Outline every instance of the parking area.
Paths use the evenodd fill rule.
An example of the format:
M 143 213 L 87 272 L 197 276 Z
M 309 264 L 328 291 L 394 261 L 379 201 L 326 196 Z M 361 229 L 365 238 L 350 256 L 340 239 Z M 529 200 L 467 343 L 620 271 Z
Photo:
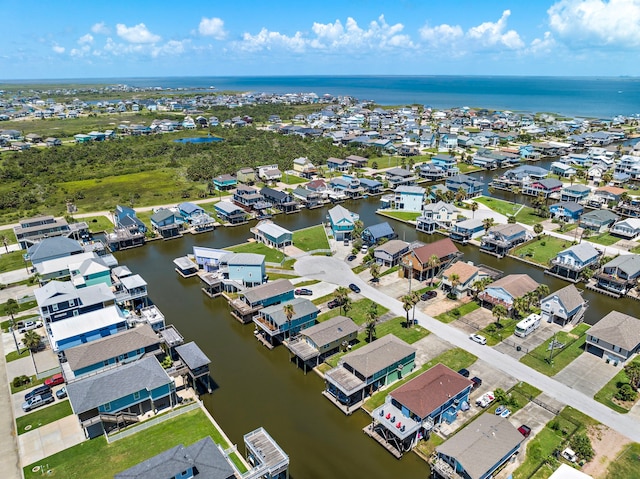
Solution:
M 590 397 L 592 397 L 610 380 L 619 372 L 621 368 L 608 364 L 601 358 L 589 353 L 583 353 L 553 377 L 555 379 L 568 386 L 581 392 Z
M 412 346 L 417 348 L 416 357 L 416 366 L 419 367 L 448 350 L 453 348 L 453 345 L 443 340 L 434 334 L 429 334 L 429 335 L 414 343 Z
M 28 414 L 34 411 L 27 412 L 23 412 L 22 405 L 25 401 L 25 395 L 29 392 L 36 388 L 32 388 L 27 390 L 11 395 L 12 404 L 14 417 L 17 418 Z M 56 396 L 57 389 L 61 389 L 64 385 L 60 385 L 52 388 L 51 390 L 54 397 L 54 402 L 46 406 L 41 407 L 34 410 L 35 411 L 43 410 L 48 407 L 61 401 Z
M 524 338 L 516 336 L 515 334 L 510 336 L 493 348 L 518 360 L 522 357 L 529 351 L 533 350 L 548 339 L 552 337 L 554 333 L 559 330 L 559 326 L 549 323 L 543 322 L 539 327 Z
M 450 324 L 469 334 L 474 333 L 481 329 L 496 321 L 490 310 L 481 307 L 469 313 Z
M 20 461 L 22 467 L 41 460 L 63 450 L 78 444 L 85 440 L 85 436 L 76 416 L 72 415 L 18 436 L 18 445 L 20 453 Z

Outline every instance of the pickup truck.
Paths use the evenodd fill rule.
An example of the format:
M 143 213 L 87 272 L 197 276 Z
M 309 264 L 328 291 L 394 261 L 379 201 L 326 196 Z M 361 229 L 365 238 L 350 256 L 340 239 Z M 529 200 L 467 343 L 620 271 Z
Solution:
M 18 330 L 19 333 L 24 333 L 30 330 L 36 329 L 37 328 L 42 327 L 42 323 L 41 322 L 31 321 L 26 321 Z
M 27 412 L 39 407 L 50 403 L 54 401 L 54 396 L 50 393 L 45 393 L 47 394 L 37 395 L 33 397 L 27 401 L 23 403 L 22 407 L 23 411 Z

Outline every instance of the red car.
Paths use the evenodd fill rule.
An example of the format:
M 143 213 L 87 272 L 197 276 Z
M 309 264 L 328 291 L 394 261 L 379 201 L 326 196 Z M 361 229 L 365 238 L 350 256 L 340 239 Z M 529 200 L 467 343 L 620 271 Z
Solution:
M 44 383 L 47 386 L 52 387 L 56 385 L 62 384 L 65 382 L 62 374 L 57 374 L 45 380 Z

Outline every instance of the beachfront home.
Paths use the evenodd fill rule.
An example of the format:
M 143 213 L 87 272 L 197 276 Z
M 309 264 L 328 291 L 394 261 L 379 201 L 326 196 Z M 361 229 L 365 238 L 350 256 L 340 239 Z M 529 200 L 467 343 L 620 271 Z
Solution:
M 481 239 L 481 251 L 487 252 L 495 255 L 499 257 L 504 257 L 515 246 L 528 240 L 531 234 L 522 226 L 518 224 L 503 224 L 491 227 Z
M 472 286 L 475 282 L 489 276 L 479 268 L 471 263 L 467 263 L 462 261 L 458 261 L 446 269 L 442 273 L 442 279 L 441 288 L 449 294 L 457 299 L 468 294 Z
M 448 439 L 441 445 L 436 447 L 436 459 L 432 466 L 435 472 L 442 477 L 451 478 L 458 477 L 468 479 L 485 479 L 491 477 L 504 464 L 516 454 L 525 438 L 506 418 L 488 413 L 484 413 L 470 425 Z
M 579 228 L 588 229 L 593 232 L 598 233 L 604 233 L 613 223 L 619 219 L 617 215 L 608 210 L 594 210 L 582 215 L 579 222 Z
M 265 256 L 260 254 L 248 253 L 230 253 L 220 258 L 220 270 L 223 274 L 225 278 L 232 282 L 235 282 L 246 287 L 251 287 L 263 284 L 267 279 L 265 268 Z
M 587 331 L 586 340 L 586 351 L 599 357 L 604 358 L 607 362 L 614 365 L 623 364 L 632 356 L 640 351 L 640 319 L 617 311 L 611 311 Z
M 249 185 L 253 184 L 256 180 L 256 173 L 254 169 L 250 167 L 245 167 L 237 171 L 236 177 L 238 183 L 249 184 Z
M 466 244 L 469 240 L 484 235 L 484 225 L 482 220 L 473 218 L 458 222 L 453 224 L 450 231 L 450 238 L 454 241 Z
M 315 324 L 319 310 L 311 301 L 305 298 L 294 298 L 294 299 L 278 304 L 262 308 L 258 312 L 253 318 L 257 331 L 272 345 L 291 338 L 301 331 Z M 291 318 L 287 317 L 285 307 L 292 307 L 293 311 Z
M 336 241 L 342 241 L 346 239 L 351 239 L 353 231 L 355 227 L 355 223 L 360 217 L 356 214 L 351 212 L 340 205 L 337 205 L 328 211 L 328 218 L 333 235 Z
M 178 218 L 178 214 L 171 210 L 166 208 L 160 208 L 152 215 L 150 219 L 153 231 L 159 235 L 164 239 L 174 238 L 180 236 L 180 230 L 182 226 L 182 220 Z
M 358 325 L 350 318 L 339 315 L 302 330 L 298 335 L 286 343 L 286 346 L 296 358 L 302 360 L 305 371 L 308 364 L 315 368 L 324 358 L 336 352 L 341 348 L 345 350 L 350 344 L 356 340 L 358 332 Z
M 434 232 L 438 229 L 449 229 L 457 217 L 459 210 L 452 204 L 439 201 L 436 203 L 431 203 L 424 205 L 421 216 L 417 218 L 416 230 L 429 234 Z
M 343 194 L 348 198 L 357 198 L 361 197 L 364 191 L 360 183 L 360 180 L 356 177 L 344 174 L 343 176 L 330 179 L 328 187 L 334 191 Z
M 64 218 L 56 218 L 47 215 L 45 216 L 39 216 L 21 220 L 18 226 L 13 227 L 13 231 L 19 244 L 21 249 L 26 249 L 44 239 L 60 236 L 68 237 L 71 233 L 71 227 Z
M 403 185 L 409 186 L 415 183 L 416 178 L 413 172 L 409 170 L 395 167 L 390 169 L 385 172 L 385 176 L 391 187 L 395 187 Z
M 198 268 L 206 272 L 217 272 L 220 266 L 222 257 L 230 253 L 229 251 L 221 249 L 216 249 L 199 246 L 193 246 L 193 260 L 198 266 Z
M 364 243 L 370 246 L 374 245 L 383 240 L 391 240 L 398 237 L 397 235 L 389 223 L 385 221 L 368 227 L 363 230 L 361 237 Z
M 473 384 L 471 380 L 439 363 L 388 394 L 385 399 L 385 403 L 370 412 L 373 420 L 370 428 L 364 431 L 387 447 L 397 457 L 411 450 L 421 439 L 429 436 L 433 426 L 443 422 L 451 423 L 456 419 L 458 410 L 469 407 L 469 396 Z
M 374 258 L 377 263 L 383 266 L 392 267 L 398 264 L 403 256 L 408 253 L 410 246 L 407 242 L 395 239 L 387 242 L 374 248 Z
M 640 218 L 628 218 L 617 222 L 611 227 L 610 232 L 613 235 L 622 237 L 626 239 L 632 240 L 637 237 L 640 233 Z
M 371 179 L 364 178 L 360 178 L 360 185 L 363 189 L 366 194 L 377 194 L 381 192 L 384 184 L 379 181 Z
M 431 162 L 434 166 L 439 168 L 445 172 L 446 176 L 451 176 L 456 174 L 459 172 L 459 168 L 457 166 L 457 161 L 455 156 L 443 155 L 438 154 L 438 155 L 432 157 Z
M 552 274 L 574 282 L 578 281 L 586 268 L 595 268 L 598 264 L 599 259 L 603 252 L 598 250 L 591 244 L 586 242 L 582 242 L 558 253 L 556 257 L 551 260 L 551 269 L 548 271 Z
M 273 189 L 268 187 L 263 187 L 260 191 L 266 201 L 272 204 L 271 205 L 285 213 L 289 213 L 298 210 L 298 204 L 290 194 L 286 192 Z
M 91 287 L 76 289 L 70 281 L 61 282 L 53 280 L 39 288 L 35 289 L 33 293 L 35 297 L 41 317 L 47 322 L 54 322 L 81 315 L 89 312 L 106 308 L 115 304 L 115 295 L 110 286 L 101 283 Z
M 240 224 L 246 222 L 246 214 L 244 210 L 230 201 L 224 200 L 216 203 L 214 207 L 216 213 L 221 222 L 226 223 L 233 224 Z
M 130 424 L 139 421 L 139 416 L 149 412 L 172 407 L 176 404 L 174 383 L 155 357 L 151 356 L 128 364 L 121 365 L 94 375 L 90 375 L 68 383 L 66 387 L 72 409 L 78 418 L 87 438 L 95 438 L 123 424 Z
M 337 366 L 325 373 L 325 390 L 323 394 L 347 414 L 357 410 L 365 399 L 381 387 L 386 386 L 404 377 L 414 369 L 415 363 L 416 349 L 409 345 L 392 334 L 389 334 L 347 354 L 340 359 Z
M 251 228 L 251 232 L 253 232 L 255 240 L 273 248 L 279 249 L 293 244 L 292 241 L 292 232 L 274 223 L 270 220 L 261 220 L 255 227 Z
M 525 274 L 510 274 L 488 285 L 483 292 L 478 295 L 478 299 L 482 302 L 483 306 L 487 304 L 491 307 L 499 304 L 505 307 L 510 313 L 516 299 L 524 296 L 528 293 L 532 293 L 538 288 L 539 284 L 529 276 Z
M 402 257 L 400 265 L 403 277 L 412 278 L 421 281 L 428 278 L 433 281 L 436 275 L 443 269 L 447 267 L 449 263 L 457 259 L 461 254 L 452 241 L 448 237 L 434 242 L 416 247 L 404 256 Z
M 484 187 L 484 183 L 468 175 L 459 174 L 451 176 L 446 179 L 445 185 L 447 189 L 455 194 L 459 191 L 464 192 L 464 197 L 469 198 L 480 195 Z
M 244 323 L 248 323 L 252 321 L 253 317 L 260 309 L 294 299 L 294 288 L 291 282 L 285 279 L 280 279 L 270 282 L 241 291 L 238 298 L 230 301 L 231 313 L 235 318 Z
M 584 211 L 584 207 L 578 203 L 571 201 L 565 201 L 557 203 L 550 205 L 549 210 L 551 217 L 568 223 L 573 223 L 579 220 Z
M 603 265 L 601 271 L 594 276 L 598 288 L 606 290 L 618 295 L 624 295 L 635 286 L 640 276 L 640 255 L 634 254 L 617 256 L 607 263 Z
M 394 192 L 393 209 L 412 212 L 418 212 L 422 211 L 425 198 L 426 189 L 418 186 L 407 186 L 403 185 L 395 188 Z
M 213 178 L 213 184 L 216 191 L 226 191 L 235 187 L 238 182 L 236 178 L 229 174 L 223 174 Z
M 437 181 L 442 179 L 447 176 L 447 172 L 441 167 L 432 162 L 427 162 L 420 165 L 417 170 L 420 177 L 429 181 Z M 454 163 L 455 166 L 455 160 Z
M 184 202 L 177 205 L 178 211 L 184 222 L 190 223 L 194 217 L 199 216 L 205 214 L 205 209 L 193 203 L 189 202 Z
M 584 202 L 591 192 L 591 190 L 588 186 L 580 184 L 573 184 L 575 185 L 566 186 L 561 190 L 560 195 L 560 201 L 570 201 L 579 203 Z
M 562 326 L 569 324 L 575 325 L 583 319 L 588 303 L 582 296 L 581 291 L 576 288 L 574 284 L 571 284 L 552 293 L 540 301 L 542 320 L 551 323 L 556 323 Z

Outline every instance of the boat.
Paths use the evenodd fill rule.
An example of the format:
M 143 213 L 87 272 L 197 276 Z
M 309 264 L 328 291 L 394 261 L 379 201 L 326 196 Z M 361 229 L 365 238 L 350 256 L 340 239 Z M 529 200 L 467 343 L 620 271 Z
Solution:
M 510 416 L 511 412 L 510 410 L 505 408 L 503 412 L 500 415 L 500 417 L 507 418 Z
M 506 406 L 502 405 L 501 405 L 496 408 L 495 413 L 496 415 L 500 415 L 506 410 Z

